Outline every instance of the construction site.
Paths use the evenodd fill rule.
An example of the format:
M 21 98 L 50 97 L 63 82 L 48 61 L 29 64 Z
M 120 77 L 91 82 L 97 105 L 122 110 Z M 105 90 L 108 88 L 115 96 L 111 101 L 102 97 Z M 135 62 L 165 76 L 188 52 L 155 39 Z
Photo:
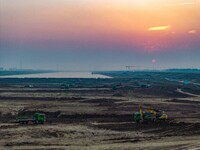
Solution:
M 97 73 L 113 77 L 106 79 L 92 79 L 38 78 L 0 78 L 0 150 L 23 150 L 63 150 L 67 149 L 74 150 L 78 149 L 87 150 L 112 150 L 116 149 L 123 150 L 144 149 L 153 150 L 160 149 L 165 150 L 200 149 L 200 82 L 199 73 L 178 73 L 156 72 L 131 72 L 126 71 L 122 72 L 99 72 Z

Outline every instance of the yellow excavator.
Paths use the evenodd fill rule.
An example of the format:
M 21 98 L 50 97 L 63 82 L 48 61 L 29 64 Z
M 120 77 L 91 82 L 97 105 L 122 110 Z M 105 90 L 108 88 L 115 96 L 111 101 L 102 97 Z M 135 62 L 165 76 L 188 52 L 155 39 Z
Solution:
M 134 119 L 137 123 L 150 122 L 148 121 L 155 122 L 159 120 L 159 121 L 163 120 L 161 121 L 166 121 L 168 119 L 168 115 L 167 114 L 166 115 L 164 111 L 160 110 L 158 110 L 152 107 L 153 106 L 149 106 L 141 105 L 140 103 L 139 108 L 139 112 L 136 112 L 134 116 Z M 146 111 L 143 111 L 143 109 L 146 109 Z

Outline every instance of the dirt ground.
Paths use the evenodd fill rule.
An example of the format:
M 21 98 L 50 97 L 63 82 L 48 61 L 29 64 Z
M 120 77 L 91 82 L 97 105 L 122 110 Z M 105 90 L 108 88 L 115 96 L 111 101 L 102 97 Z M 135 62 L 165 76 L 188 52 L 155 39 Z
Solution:
M 178 81 L 177 83 L 166 81 L 165 85 L 163 80 L 148 82 L 152 86 L 148 87 L 139 86 L 135 82 L 139 80 L 144 82 L 147 78 L 141 79 L 136 78 L 128 81 L 123 79 L 108 79 L 104 80 L 98 79 L 98 83 L 92 81 L 76 79 L 73 80 L 74 84 L 66 87 L 66 86 L 57 81 L 52 82 L 51 80 L 39 81 L 31 81 L 15 79 L 1 79 L 0 90 L 0 150 L 21 150 L 25 149 L 44 150 L 63 150 L 67 149 L 74 150 L 78 149 L 87 150 L 119 150 L 148 149 L 152 150 L 156 149 L 171 150 L 191 149 L 195 150 L 200 149 L 200 95 L 199 88 L 192 85 L 184 85 Z M 140 124 L 135 123 L 133 117 L 134 113 L 138 110 L 138 104 L 150 105 L 158 109 L 164 110 L 168 114 L 169 118 L 168 122 L 163 122 Z M 26 125 L 22 125 L 14 122 L 17 116 L 31 116 L 36 112 L 46 113 L 47 122 L 43 125 L 35 125 L 31 124 Z M 72 82 L 66 79 L 62 79 L 65 83 Z M 196 88 L 194 93 L 191 92 Z

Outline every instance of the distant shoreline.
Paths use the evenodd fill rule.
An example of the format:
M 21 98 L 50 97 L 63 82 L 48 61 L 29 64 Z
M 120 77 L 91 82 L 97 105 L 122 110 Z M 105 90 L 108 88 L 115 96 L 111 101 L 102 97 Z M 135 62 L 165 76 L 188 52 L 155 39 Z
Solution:
M 91 72 L 87 71 L 88 72 L 79 71 L 81 72 L 75 71 L 76 72 L 64 71 L 35 71 L 31 72 L 33 71 L 29 71 L 27 72 L 13 72 L 10 74 L 5 75 L 4 73 L 4 75 L 0 75 L 1 80 L 2 79 L 9 78 L 97 78 L 95 79 L 102 78 L 100 79 L 112 78 L 112 77 L 104 75 L 99 73 L 100 74 L 95 74 Z

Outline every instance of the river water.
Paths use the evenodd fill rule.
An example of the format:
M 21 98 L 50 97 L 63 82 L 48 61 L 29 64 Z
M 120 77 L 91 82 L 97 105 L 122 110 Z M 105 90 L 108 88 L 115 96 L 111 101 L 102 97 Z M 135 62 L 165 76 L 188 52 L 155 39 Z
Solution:
M 17 75 L 1 76 L 0 77 L 1 78 L 111 78 L 111 77 L 103 75 L 97 74 L 92 74 L 92 72 L 55 72 L 53 73 L 47 73 L 31 74 Z

